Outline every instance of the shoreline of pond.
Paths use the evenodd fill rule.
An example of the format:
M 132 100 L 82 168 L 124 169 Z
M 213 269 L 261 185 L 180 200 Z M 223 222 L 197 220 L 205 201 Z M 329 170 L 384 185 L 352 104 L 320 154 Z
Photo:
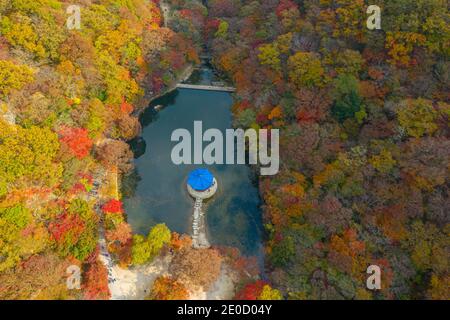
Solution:
M 181 73 L 179 77 L 169 86 L 162 92 L 156 95 L 151 97 L 144 105 L 137 108 L 132 114 L 132 115 L 140 120 L 141 115 L 157 100 L 174 91 L 177 90 L 177 85 L 186 81 L 190 78 L 195 70 L 195 64 L 188 64 L 185 68 Z M 141 133 L 140 131 L 136 136 L 136 137 L 130 140 L 137 138 Z

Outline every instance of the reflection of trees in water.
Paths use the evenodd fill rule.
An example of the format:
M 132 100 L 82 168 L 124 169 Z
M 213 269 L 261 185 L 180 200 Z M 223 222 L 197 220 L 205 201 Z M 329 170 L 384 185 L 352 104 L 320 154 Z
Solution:
M 208 228 L 213 237 L 214 242 L 236 247 L 240 249 L 243 254 L 255 254 L 259 245 L 259 240 L 261 232 L 261 224 L 258 219 L 259 216 L 257 211 L 254 210 L 255 206 L 253 202 L 246 201 L 238 197 L 232 197 L 226 200 L 217 201 L 208 208 L 207 217 Z
M 192 84 L 210 84 L 215 81 L 221 80 L 217 72 L 213 67 L 209 61 L 210 60 L 204 59 L 203 58 L 201 65 L 193 71 L 191 75 L 185 82 L 185 83 Z
M 155 106 L 160 105 L 164 106 L 164 107 L 175 104 L 176 97 L 177 97 L 179 93 L 177 89 L 163 96 L 152 101 L 149 105 L 149 107 L 144 110 L 140 117 L 140 122 L 143 128 L 144 127 L 148 126 L 152 122 L 157 120 L 159 116 L 159 112 L 155 110 L 154 109 Z
M 121 191 L 123 195 L 124 198 L 131 198 L 135 196 L 136 191 L 138 184 L 142 179 L 139 174 L 136 168 L 128 174 L 122 176 L 121 185 Z
M 153 102 L 141 115 L 139 119 L 140 122 L 142 127 L 143 128 L 147 126 L 154 121 L 155 121 L 158 119 L 159 115 L 158 111 L 156 111 L 153 107 Z
M 136 159 L 142 156 L 146 151 L 146 144 L 145 140 L 141 137 L 137 137 L 128 142 L 130 146 L 130 147 L 133 152 L 134 156 L 135 160 Z
M 147 236 L 152 226 L 153 226 L 160 222 L 151 217 L 146 217 L 142 216 L 134 219 L 133 226 L 133 233 L 137 233 L 142 235 Z
M 191 84 L 195 84 L 200 82 L 202 78 L 202 71 L 197 69 L 195 70 L 194 70 L 190 77 L 186 82 L 187 83 Z
M 157 207 L 163 207 L 166 205 L 173 203 L 177 200 L 175 196 L 170 196 L 170 198 L 162 198 L 161 196 L 157 196 L 155 197 L 145 197 L 143 200 L 141 197 L 141 203 L 147 207 L 152 209 L 153 210 L 161 210 L 161 209 Z

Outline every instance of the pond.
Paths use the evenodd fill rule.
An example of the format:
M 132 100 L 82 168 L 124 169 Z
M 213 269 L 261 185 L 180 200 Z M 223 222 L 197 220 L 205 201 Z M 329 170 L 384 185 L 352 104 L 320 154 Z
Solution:
M 214 197 L 205 203 L 208 241 L 214 245 L 221 245 L 238 247 L 244 255 L 262 256 L 262 223 L 259 194 L 252 171 L 245 165 L 176 165 L 172 163 L 171 152 L 176 143 L 171 141 L 171 134 L 175 129 L 184 128 L 193 133 L 194 121 L 199 120 L 203 121 L 203 132 L 209 128 L 217 128 L 224 133 L 225 129 L 232 128 L 232 116 L 230 108 L 233 102 L 230 93 L 187 89 L 179 89 L 152 102 L 140 118 L 143 129 L 141 136 L 129 142 L 135 154 L 135 172 L 122 180 L 122 190 L 128 221 L 135 233 L 147 234 L 150 228 L 157 223 L 165 223 L 172 231 L 191 234 L 191 219 L 194 201 L 188 194 L 186 188 L 186 180 L 190 171 L 200 167 L 209 169 L 218 181 L 218 190 Z M 212 71 L 205 66 L 188 81 L 206 84 L 213 78 Z M 155 104 L 164 106 L 158 111 L 154 111 Z

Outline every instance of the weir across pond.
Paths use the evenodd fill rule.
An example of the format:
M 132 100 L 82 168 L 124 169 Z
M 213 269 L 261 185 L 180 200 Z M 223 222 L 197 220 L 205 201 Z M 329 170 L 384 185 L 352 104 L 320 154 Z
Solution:
M 187 84 L 182 83 L 177 85 L 177 88 L 191 89 L 198 90 L 218 91 L 230 92 L 234 92 L 236 88 L 224 86 L 203 85 L 199 85 Z

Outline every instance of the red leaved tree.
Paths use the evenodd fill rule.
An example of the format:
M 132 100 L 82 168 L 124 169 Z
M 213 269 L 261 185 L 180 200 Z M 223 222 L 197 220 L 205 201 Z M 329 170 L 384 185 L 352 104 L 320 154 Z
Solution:
M 102 206 L 102 211 L 105 213 L 123 213 L 123 205 L 121 201 L 120 200 L 112 199 L 106 203 Z
M 106 267 L 98 259 L 89 265 L 87 271 L 83 275 L 83 280 L 82 287 L 84 294 L 84 298 L 88 300 L 106 300 L 110 298 L 110 294 L 108 286 L 108 273 Z
M 71 243 L 75 243 L 83 232 L 85 228 L 85 224 L 78 215 L 63 213 L 56 218 L 55 221 L 51 222 L 48 228 L 52 239 L 53 239 L 58 243 L 64 243 L 68 239 Z
M 263 289 L 264 285 L 268 284 L 261 280 L 257 280 L 256 282 L 250 283 L 245 286 L 236 294 L 235 299 L 238 300 L 257 300 L 259 296 L 260 296 Z
M 294 9 L 298 9 L 298 6 L 293 1 L 289 0 L 281 0 L 279 4 L 276 9 L 276 13 L 278 17 L 281 17 L 283 12 L 287 10 Z
M 74 156 L 81 159 L 88 155 L 92 147 L 93 143 L 91 139 L 89 138 L 87 129 L 66 127 L 61 129 L 59 133 L 60 139 L 59 137 L 61 143 L 66 145 Z
M 132 105 L 125 100 L 125 98 L 123 98 L 123 100 L 120 106 L 121 112 L 128 114 L 130 114 L 134 109 L 133 105 Z

